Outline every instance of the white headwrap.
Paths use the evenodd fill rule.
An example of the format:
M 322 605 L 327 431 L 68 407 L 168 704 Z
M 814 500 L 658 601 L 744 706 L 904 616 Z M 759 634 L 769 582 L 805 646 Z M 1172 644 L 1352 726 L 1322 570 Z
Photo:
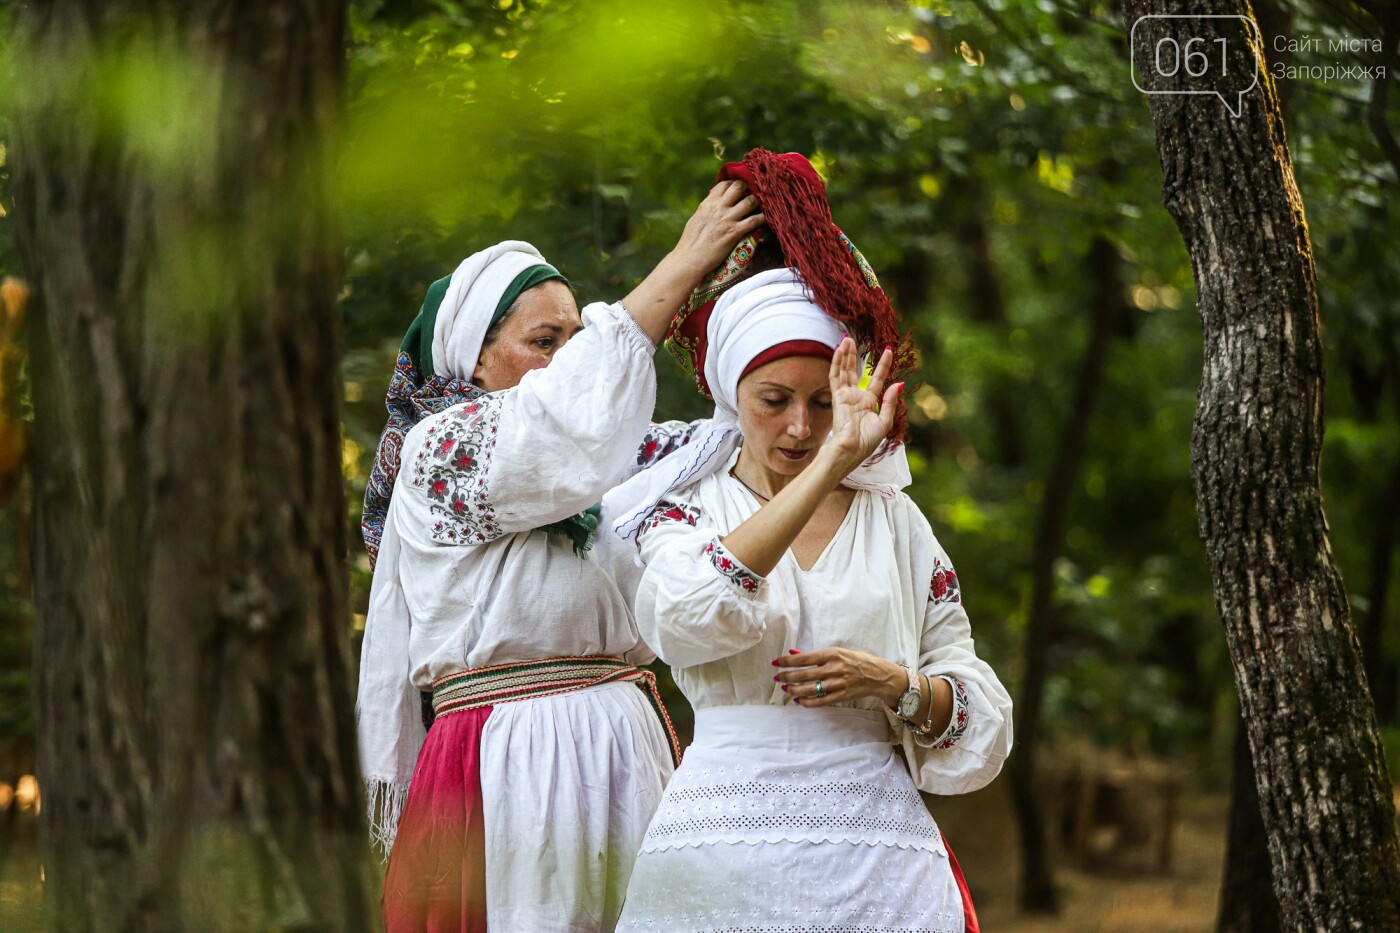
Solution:
M 385 854 L 391 847 L 418 755 L 425 737 L 418 689 L 409 679 L 409 647 L 411 618 L 399 571 L 401 549 L 396 520 L 396 497 L 390 497 L 373 577 L 362 650 L 356 709 L 361 770 L 365 781 L 372 839 Z M 547 263 L 537 249 L 524 241 L 505 241 L 467 257 L 454 271 L 437 312 L 432 342 L 432 366 L 435 374 L 470 382 L 493 314 L 516 276 L 530 267 Z
M 609 492 L 603 499 L 603 520 L 623 539 L 632 539 L 655 504 L 670 493 L 722 468 L 742 440 L 737 411 L 738 385 L 746 367 L 761 353 L 784 342 L 803 340 L 820 342 L 834 349 L 842 338 L 842 327 L 810 299 L 798 274 L 788 267 L 761 272 L 729 289 L 717 300 L 708 322 L 704 377 L 716 404 L 713 418 L 695 433 L 689 444 Z M 873 491 L 889 499 L 912 481 L 903 445 L 885 444 L 843 481 L 843 485 Z
M 472 255 L 461 262 L 453 274 L 437 313 L 433 336 L 432 354 L 434 373 L 469 381 L 473 376 L 485 336 L 497 305 L 514 279 L 528 268 L 547 263 L 541 253 L 532 245 L 523 241 L 507 240 Z

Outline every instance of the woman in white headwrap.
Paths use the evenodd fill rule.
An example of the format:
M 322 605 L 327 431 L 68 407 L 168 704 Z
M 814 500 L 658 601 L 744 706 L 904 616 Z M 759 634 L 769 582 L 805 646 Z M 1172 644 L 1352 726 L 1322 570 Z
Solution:
M 375 567 L 363 647 L 357 708 L 359 743 L 374 835 L 391 850 L 382 900 L 389 932 L 607 930 L 614 926 L 640 838 L 672 767 L 674 742 L 649 673 L 635 666 L 650 661 L 616 585 L 590 553 L 602 493 L 678 441 L 670 429 L 649 425 L 655 398 L 654 347 L 686 293 L 761 219 L 739 183 L 718 184 L 690 221 L 676 249 L 622 303 L 589 305 L 579 314 L 568 286 L 531 245 L 510 240 L 467 258 L 450 277 L 434 284 L 403 346 L 388 397 L 390 415 L 366 498 L 364 533 Z M 419 693 L 430 693 L 434 716 L 425 736 Z
M 1011 700 L 993 670 L 977 657 L 952 564 L 914 503 L 901 490 L 910 480 L 902 446 L 888 441 L 902 385 L 882 389 L 894 355 L 886 349 L 863 387 L 854 344 L 792 268 L 777 268 L 744 279 L 720 296 L 691 338 L 699 381 L 715 399 L 715 419 L 683 449 L 613 491 L 604 499 L 604 515 L 643 567 L 634 600 L 642 637 L 673 670 L 676 682 L 695 709 L 695 739 L 669 784 L 641 847 L 619 930 L 914 930 L 962 933 L 977 923 L 959 871 L 918 791 L 949 795 L 978 789 L 996 776 L 1011 746 Z

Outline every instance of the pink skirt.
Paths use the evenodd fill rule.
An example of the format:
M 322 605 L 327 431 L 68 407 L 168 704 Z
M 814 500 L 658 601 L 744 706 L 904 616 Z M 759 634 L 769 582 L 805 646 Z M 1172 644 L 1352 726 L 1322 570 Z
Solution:
M 420 752 L 384 880 L 382 907 L 387 933 L 487 933 L 485 844 L 480 766 L 481 736 L 492 706 L 463 710 L 436 718 Z

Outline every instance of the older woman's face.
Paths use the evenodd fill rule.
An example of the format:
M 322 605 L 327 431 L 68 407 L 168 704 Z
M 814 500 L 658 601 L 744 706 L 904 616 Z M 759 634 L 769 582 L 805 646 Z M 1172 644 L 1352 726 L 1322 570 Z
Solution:
M 515 307 L 501 323 L 494 341 L 482 348 L 473 377 L 474 384 L 489 392 L 510 388 L 516 385 L 527 372 L 547 366 L 557 350 L 582 329 L 581 317 L 572 291 L 559 280 L 551 280 L 525 291 L 517 301 Z
M 746 449 L 765 467 L 777 474 L 791 476 L 798 474 L 813 460 L 816 451 L 826 439 L 832 424 L 832 402 L 829 380 L 830 361 L 816 357 L 796 356 L 773 361 L 757 368 L 742 379 L 738 387 L 738 415 Z

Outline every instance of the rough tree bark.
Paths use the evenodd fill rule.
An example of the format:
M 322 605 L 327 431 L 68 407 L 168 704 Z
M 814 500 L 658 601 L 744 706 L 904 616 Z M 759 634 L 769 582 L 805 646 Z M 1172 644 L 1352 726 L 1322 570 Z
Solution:
M 1217 919 L 1217 933 L 1277 933 L 1281 928 L 1281 916 L 1267 851 L 1268 839 L 1260 813 L 1255 770 L 1249 747 L 1246 727 L 1241 717 L 1237 724 L 1232 756 L 1231 795 L 1226 851 L 1220 886 Z M 1275 0 L 1256 0 L 1255 13 L 1262 34 L 1266 36 L 1293 36 L 1292 12 Z M 1293 53 L 1286 48 L 1278 50 L 1266 42 L 1262 55 L 1270 64 L 1293 65 Z M 1292 119 L 1290 87 L 1277 85 L 1280 118 L 1286 126 Z
M 328 218 L 322 156 L 343 103 L 345 9 L 331 0 L 177 3 L 170 0 L 56 0 L 20 6 L 14 39 L 26 85 L 13 118 L 14 194 L 21 246 L 35 296 L 31 326 L 36 424 L 33 462 L 36 716 L 48 924 L 59 930 L 365 930 L 376 917 L 354 748 L 339 430 L 338 235 Z
M 1039 777 L 1037 756 L 1050 653 L 1056 637 L 1054 565 L 1062 551 L 1074 489 L 1083 458 L 1091 420 L 1099 396 L 1108 349 L 1124 307 L 1120 262 L 1114 245 L 1100 235 L 1093 240 L 1084 267 L 1092 284 L 1088 341 L 1079 364 L 1069 410 L 1059 435 L 1060 443 L 1046 483 L 1033 543 L 1030 599 L 1025 640 L 1023 681 L 1015 712 L 1017 745 L 1010 762 L 1013 800 L 1021 845 L 1020 909 L 1032 913 L 1056 913 L 1060 907 L 1047 842 L 1043 784 Z
M 1194 487 L 1217 606 L 1225 627 L 1253 760 L 1275 884 L 1286 928 L 1302 930 L 1400 930 L 1400 853 L 1390 784 L 1343 584 L 1332 557 L 1319 486 L 1322 427 L 1323 360 L 1312 250 L 1276 95 L 1260 49 L 1238 19 L 1162 19 L 1135 34 L 1134 60 L 1150 62 L 1155 42 L 1169 36 L 1183 48 L 1195 36 L 1214 52 L 1225 39 L 1230 76 L 1248 75 L 1259 64 L 1259 84 L 1242 98 L 1242 113 L 1235 119 L 1214 96 L 1153 93 L 1150 104 L 1163 171 L 1165 205 L 1180 229 L 1193 265 L 1206 351 L 1192 446 Z M 1146 14 L 1251 16 L 1247 2 L 1129 0 L 1124 9 L 1129 25 Z M 1184 70 L 1169 78 L 1143 67 L 1138 78 L 1155 93 L 1186 89 Z

